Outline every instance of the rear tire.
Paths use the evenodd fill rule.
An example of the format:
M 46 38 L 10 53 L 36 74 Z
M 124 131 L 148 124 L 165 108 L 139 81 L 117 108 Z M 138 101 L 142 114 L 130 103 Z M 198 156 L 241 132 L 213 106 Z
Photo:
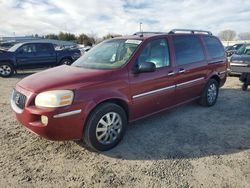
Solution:
M 242 86 L 242 90 L 245 91 L 248 89 L 248 84 L 244 83 Z
M 97 107 L 90 115 L 85 126 L 83 140 L 88 147 L 94 150 L 101 151 L 105 151 L 110 149 L 116 146 L 122 139 L 125 132 L 126 127 L 127 123 L 127 117 L 125 112 L 123 108 L 118 105 L 111 103 L 104 103 Z
M 72 60 L 67 58 L 63 59 L 62 59 L 60 63 L 62 65 L 71 65 L 72 64 Z
M 207 83 L 203 91 L 200 99 L 199 102 L 200 105 L 208 107 L 212 106 L 216 103 L 218 95 L 219 89 L 219 83 L 214 79 L 210 79 Z
M 9 77 L 13 75 L 15 70 L 14 69 L 13 65 L 10 63 L 1 63 L 0 66 L 0 76 L 3 77 Z

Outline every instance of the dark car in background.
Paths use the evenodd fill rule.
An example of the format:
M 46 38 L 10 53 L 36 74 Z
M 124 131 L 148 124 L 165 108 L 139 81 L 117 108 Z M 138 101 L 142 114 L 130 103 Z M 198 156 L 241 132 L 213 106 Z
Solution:
M 72 64 L 73 62 L 81 56 L 80 50 L 76 49 L 59 50 L 59 51 L 55 50 L 53 43 L 43 42 L 27 42 L 25 43 L 21 43 L 17 44 L 12 47 L 7 51 L 1 51 L 0 56 L 0 76 L 4 77 L 8 77 L 12 75 L 16 70 L 23 69 L 30 69 L 47 67 L 51 67 L 65 64 L 68 65 Z
M 14 41 L 10 41 L 8 42 L 1 42 L 0 45 L 0 50 L 2 51 L 6 51 L 13 46 L 19 42 Z
M 230 73 L 233 74 L 237 73 L 239 74 L 248 70 L 249 68 L 250 70 L 250 44 L 245 44 L 229 58 L 230 66 Z
M 250 85 L 250 44 L 244 44 L 236 53 L 231 56 L 230 61 L 230 74 L 241 74 L 240 79 L 243 82 L 242 89 L 247 91 L 248 85 Z
M 227 46 L 226 45 L 225 50 L 227 57 L 230 57 L 231 56 L 245 44 L 243 43 L 238 43 L 240 44 L 235 44 L 231 46 Z

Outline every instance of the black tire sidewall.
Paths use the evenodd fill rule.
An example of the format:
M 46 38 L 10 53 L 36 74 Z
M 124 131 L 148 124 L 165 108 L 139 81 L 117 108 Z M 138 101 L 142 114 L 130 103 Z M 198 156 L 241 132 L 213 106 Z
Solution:
M 72 64 L 72 60 L 71 60 L 67 58 L 63 59 L 62 59 L 60 64 L 63 65 L 71 65 Z M 66 61 L 71 63 L 68 64 L 65 64 Z
M 10 74 L 6 75 L 4 75 L 0 74 L 1 77 L 7 77 L 5 78 L 12 76 L 14 73 L 14 68 L 12 64 L 8 63 L 1 63 L 0 66 L 5 65 L 9 66 L 11 69 L 11 70 Z
M 248 89 L 248 85 L 244 83 L 242 86 L 242 90 L 245 91 Z
M 90 118 L 89 118 L 85 128 L 85 132 L 84 137 L 85 143 L 93 149 L 99 151 L 105 151 L 110 149 L 114 147 L 120 142 L 124 135 L 127 123 L 127 119 L 125 111 L 119 106 L 115 104 L 107 103 L 100 106 L 95 110 L 91 113 Z M 115 112 L 119 114 L 122 120 L 122 128 L 120 134 L 119 134 L 117 139 L 113 143 L 105 145 L 99 142 L 96 137 L 96 128 L 99 121 L 105 114 L 109 113 L 110 112 Z

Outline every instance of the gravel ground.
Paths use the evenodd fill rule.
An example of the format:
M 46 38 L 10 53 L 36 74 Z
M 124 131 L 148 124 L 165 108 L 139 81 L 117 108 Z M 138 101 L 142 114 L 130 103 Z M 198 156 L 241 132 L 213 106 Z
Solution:
M 38 137 L 25 130 L 15 119 L 9 104 L 11 90 L 19 80 L 28 74 L 24 73 L 13 78 L 4 79 L 0 77 L 0 187 L 102 187 L 209 187 L 250 187 L 250 91 L 243 92 L 240 88 L 241 84 L 237 77 L 229 77 L 225 85 L 220 91 L 218 102 L 214 107 L 208 108 L 201 107 L 195 103 L 188 104 L 134 123 L 129 126 L 122 142 L 114 149 L 108 152 L 98 153 L 89 151 L 79 142 L 52 142 Z

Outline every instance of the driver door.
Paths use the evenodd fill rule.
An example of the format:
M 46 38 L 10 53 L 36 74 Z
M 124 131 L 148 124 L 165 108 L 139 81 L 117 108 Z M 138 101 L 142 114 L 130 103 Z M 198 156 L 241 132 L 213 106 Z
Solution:
M 136 119 L 153 113 L 174 105 L 175 93 L 175 84 L 173 71 L 174 69 L 171 62 L 168 44 L 166 38 L 161 38 L 159 39 L 154 39 L 148 42 L 137 59 L 135 64 L 137 65 L 143 62 L 153 62 L 156 66 L 156 71 L 152 72 L 148 72 L 135 74 L 132 70 L 129 76 L 130 80 L 131 90 L 132 96 L 131 96 L 133 104 L 131 116 L 133 116 L 132 119 Z
M 35 44 L 25 44 L 19 48 L 16 53 L 16 57 L 18 65 L 21 68 L 31 68 L 35 67 L 37 58 L 36 55 L 36 48 Z

